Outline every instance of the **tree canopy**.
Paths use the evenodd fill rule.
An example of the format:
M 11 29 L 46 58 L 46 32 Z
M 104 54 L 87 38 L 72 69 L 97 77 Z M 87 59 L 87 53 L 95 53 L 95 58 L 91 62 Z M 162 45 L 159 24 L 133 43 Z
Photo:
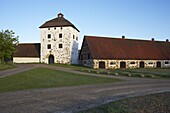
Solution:
M 19 37 L 14 35 L 16 34 L 11 30 L 7 30 L 3 31 L 4 30 L 0 31 L 0 61 L 4 61 L 6 58 L 9 59 L 11 58 L 13 53 L 14 53 L 15 50 L 17 45 L 18 45 L 19 41 L 18 40 Z

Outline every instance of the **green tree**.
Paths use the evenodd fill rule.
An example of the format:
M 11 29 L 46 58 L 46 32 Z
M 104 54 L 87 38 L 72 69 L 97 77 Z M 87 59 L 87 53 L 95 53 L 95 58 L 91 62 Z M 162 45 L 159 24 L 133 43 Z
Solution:
M 0 31 L 0 62 L 4 61 L 5 58 L 9 58 L 9 59 L 11 58 L 13 53 L 14 53 L 15 50 L 17 45 L 18 45 L 19 41 L 18 40 L 19 37 L 14 35 L 16 34 L 11 30 L 7 30 L 3 31 L 4 30 Z

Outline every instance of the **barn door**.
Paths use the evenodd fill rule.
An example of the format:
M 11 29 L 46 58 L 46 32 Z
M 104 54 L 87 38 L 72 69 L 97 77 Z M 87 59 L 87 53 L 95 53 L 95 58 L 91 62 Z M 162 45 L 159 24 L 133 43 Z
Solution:
M 159 60 L 156 64 L 157 68 L 161 68 L 161 62 Z
M 105 62 L 101 61 L 100 63 L 99 61 L 99 68 L 101 69 L 105 69 Z
M 140 63 L 140 68 L 144 68 L 145 66 L 144 62 L 142 60 Z
M 120 68 L 126 68 L 126 62 L 120 62 Z

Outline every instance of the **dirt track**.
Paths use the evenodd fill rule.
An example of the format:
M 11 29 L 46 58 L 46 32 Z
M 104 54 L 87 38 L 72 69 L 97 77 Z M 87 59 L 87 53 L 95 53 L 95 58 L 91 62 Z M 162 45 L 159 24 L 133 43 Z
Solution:
M 92 85 L 77 86 L 73 87 L 52 88 L 44 89 L 30 90 L 22 91 L 7 93 L 0 93 L 0 113 L 72 113 L 91 107 L 102 104 L 121 99 L 129 97 L 138 96 L 162 92 L 170 92 L 170 80 L 154 79 L 140 78 L 118 77 L 116 75 L 116 78 L 121 78 L 128 81 L 124 82 L 120 82 L 108 84 Z M 87 73 L 77 72 L 70 69 L 59 67 L 50 66 L 48 65 L 37 64 L 30 67 L 35 68 L 41 66 L 39 67 L 44 67 L 52 69 L 61 70 L 63 70 L 69 72 L 85 74 Z M 89 74 L 92 76 L 101 76 L 110 77 L 112 76 L 103 75 Z M 0 74 L 1 75 L 2 71 Z

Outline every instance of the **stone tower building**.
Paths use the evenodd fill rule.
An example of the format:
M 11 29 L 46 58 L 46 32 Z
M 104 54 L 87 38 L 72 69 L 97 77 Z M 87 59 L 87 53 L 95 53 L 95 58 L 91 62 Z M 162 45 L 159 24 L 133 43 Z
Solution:
M 41 26 L 38 28 L 40 28 L 41 40 L 41 50 L 40 59 L 41 63 L 46 63 L 48 64 L 53 63 L 72 64 L 77 64 L 78 62 L 78 47 L 79 31 L 73 24 L 66 19 L 65 19 L 63 14 L 61 13 L 59 13 L 57 18 L 55 18 L 46 22 Z

